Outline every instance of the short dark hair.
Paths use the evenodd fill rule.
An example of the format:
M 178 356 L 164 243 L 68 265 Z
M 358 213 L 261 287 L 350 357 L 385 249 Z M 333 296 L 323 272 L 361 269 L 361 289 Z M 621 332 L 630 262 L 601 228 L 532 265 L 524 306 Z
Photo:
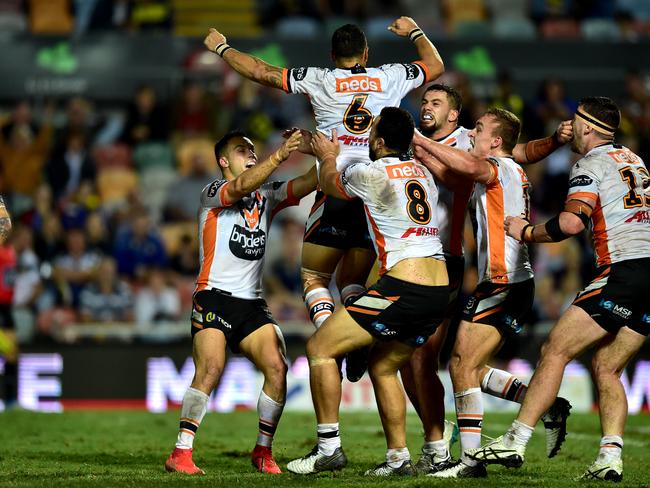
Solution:
M 246 138 L 247 136 L 243 131 L 239 130 L 235 130 L 229 132 L 222 137 L 215 145 L 214 150 L 215 157 L 218 163 L 219 158 L 222 156 L 224 151 L 230 140 L 239 137 Z
M 521 132 L 521 123 L 518 117 L 510 111 L 500 108 L 493 107 L 486 111 L 486 115 L 490 115 L 496 118 L 499 125 L 499 136 L 501 137 L 504 150 L 509 153 L 513 150 L 517 143 Z
M 375 127 L 376 135 L 384 139 L 386 147 L 392 149 L 400 151 L 400 153 L 404 153 L 408 152 L 413 138 L 415 125 L 412 116 L 406 111 L 397 107 L 384 107 L 380 113 L 380 117 Z
M 362 55 L 367 46 L 367 41 L 364 32 L 357 25 L 351 24 L 347 24 L 340 27 L 333 33 L 331 41 L 331 49 L 332 55 L 336 58 L 354 58 Z
M 452 109 L 456 110 L 460 113 L 462 106 L 462 98 L 459 92 L 454 88 L 448 85 L 444 84 L 440 84 L 436 83 L 430 85 L 426 88 L 425 93 L 431 91 L 442 91 L 446 93 L 449 102 Z
M 616 129 L 619 127 L 621 118 L 620 110 L 614 101 L 607 97 L 595 97 L 585 97 L 580 100 L 578 105 L 583 107 L 585 112 L 604 123 Z

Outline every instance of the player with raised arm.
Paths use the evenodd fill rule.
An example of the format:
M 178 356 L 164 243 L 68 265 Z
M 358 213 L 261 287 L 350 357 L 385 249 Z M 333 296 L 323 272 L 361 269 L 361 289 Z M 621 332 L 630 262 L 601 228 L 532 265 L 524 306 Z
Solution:
M 212 28 L 205 40 L 205 45 L 220 56 L 235 70 L 248 79 L 292 93 L 307 95 L 313 108 L 318 130 L 328 135 L 336 128 L 342 152 L 336 162 L 339 172 L 353 161 L 368 161 L 368 137 L 375 116 L 386 106 L 397 106 L 408 92 L 441 75 L 444 70 L 444 65 L 435 47 L 410 17 L 400 17 L 387 28 L 398 36 L 408 36 L 415 46 L 420 59 L 412 63 L 383 65 L 375 68 L 367 67 L 368 47 L 364 33 L 355 25 L 347 24 L 336 30 L 332 37 L 331 55 L 335 68 L 303 67 L 289 69 L 273 66 L 229 46 L 224 35 Z M 364 292 L 366 279 L 375 259 L 370 238 L 362 223 L 365 219 L 361 203 L 340 201 L 318 191 L 306 225 L 302 261 L 302 275 L 305 302 L 312 321 L 317 328 L 333 313 L 334 302 L 328 286 L 338 263 L 337 282 L 343 304 Z M 349 360 L 348 379 L 355 381 L 361 377 L 365 369 L 362 355 L 358 356 L 360 364 Z
M 581 479 L 621 481 L 623 468 L 622 458 L 623 434 L 628 409 L 626 394 L 620 379 L 621 372 L 642 346 L 650 332 L 650 289 L 646 283 L 650 270 L 650 175 L 643 161 L 629 149 L 614 143 L 614 135 L 620 123 L 620 111 L 611 99 L 603 97 L 588 97 L 581 100 L 573 120 L 574 139 L 571 148 L 583 157 L 571 168 L 567 201 L 562 212 L 544 224 L 533 225 L 519 216 L 509 213 L 506 223 L 508 235 L 523 242 L 557 242 L 581 233 L 588 225 L 592 230 L 596 265 L 595 277 L 577 296 L 573 303 L 554 326 L 541 351 L 541 355 L 519 414 L 506 434 L 472 453 L 472 457 L 486 463 L 496 463 L 518 468 L 523 463 L 526 446 L 539 419 L 557 396 L 566 364 L 589 348 L 595 346 L 592 366 L 599 397 L 602 436 L 597 460 L 588 467 Z
M 472 179 L 432 166 L 439 190 L 437 210 L 440 232 L 450 284 L 450 301 L 444 322 L 421 348 L 416 349 L 408 364 L 401 369 L 401 376 L 406 390 L 423 423 L 425 441 L 416 467 L 420 473 L 432 473 L 449 467 L 451 460 L 448 440 L 445 436 L 444 388 L 438 376 L 440 350 L 445 340 L 449 323 L 458 311 L 458 295 L 462 285 L 464 270 L 463 246 L 462 239 L 467 205 L 474 186 Z M 433 141 L 464 151 L 471 151 L 469 130 L 457 124 L 462 105 L 461 95 L 452 87 L 440 84 L 433 84 L 428 86 L 422 97 L 420 113 L 420 130 L 422 135 Z M 556 132 L 547 138 L 516 144 L 512 152 L 515 160 L 525 163 L 537 162 L 571 139 L 571 120 L 560 123 Z M 521 381 L 509 372 L 486 365 L 479 374 L 481 388 L 483 392 L 502 398 L 521 401 L 523 394 L 520 387 Z M 549 453 L 552 449 L 553 439 L 557 438 L 553 427 L 549 426 Z
M 264 383 L 258 400 L 259 432 L 252 456 L 253 465 L 261 472 L 274 474 L 282 472 L 272 456 L 272 440 L 284 406 L 286 391 L 286 364 L 282 334 L 261 296 L 261 281 L 268 230 L 274 215 L 281 209 L 298 203 L 300 199 L 315 190 L 317 183 L 316 169 L 287 182 L 265 182 L 275 169 L 300 145 L 301 135 L 297 131 L 269 158 L 259 163 L 251 141 L 242 132 L 233 132 L 224 136 L 215 146 L 215 155 L 223 174 L 223 179 L 218 179 L 204 188 L 200 197 L 199 234 L 201 266 L 193 299 L 191 322 L 195 375 L 183 399 L 179 431 L 175 448 L 165 463 L 166 470 L 192 474 L 204 474 L 191 460 L 194 437 L 207 410 L 210 395 L 218 383 L 224 367 L 226 345 L 235 353 L 241 353 L 251 360 L 264 375 Z
M 508 335 L 518 332 L 532 305 L 534 294 L 533 275 L 526 248 L 517 241 L 506 237 L 504 226 L 505 212 L 521 214 L 525 216 L 529 214 L 529 183 L 525 172 L 514 160 L 512 154 L 519 136 L 520 122 L 514 114 L 501 109 L 490 109 L 477 121 L 476 128 L 468 133 L 471 145 L 470 152 L 465 151 L 432 141 L 420 135 L 414 138 L 415 155 L 429 167 L 445 182 L 451 180 L 450 171 L 474 181 L 471 216 L 476 232 L 479 270 L 479 284 L 465 306 L 451 358 L 450 365 L 462 451 L 461 458 L 457 463 L 445 469 L 431 473 L 433 477 L 486 477 L 485 467 L 465 454 L 466 449 L 480 447 L 483 413 L 482 390 L 513 401 L 518 401 L 525 396 L 526 386 L 509 373 L 488 367 L 488 363 L 501 347 Z M 549 421 L 565 421 L 568 414 L 568 403 L 562 403 L 549 413 Z M 556 429 L 549 433 L 554 443 L 563 435 L 563 431 Z
M 386 462 L 365 472 L 369 476 L 415 475 L 406 443 L 406 407 L 404 393 L 397 375 L 399 369 L 409 358 L 415 348 L 423 344 L 441 321 L 448 301 L 448 280 L 438 232 L 435 210 L 437 191 L 432 175 L 408 155 L 414 128 L 413 120 L 407 112 L 395 107 L 386 107 L 374 121 L 369 140 L 370 161 L 348 165 L 342 173 L 337 170 L 336 161 L 340 149 L 334 129 L 331 141 L 321 133 L 315 134 L 312 146 L 321 163 L 319 180 L 321 188 L 326 194 L 343 199 L 359 198 L 362 202 L 381 266 L 380 279 L 365 292 L 334 313 L 308 341 L 307 352 L 310 368 L 310 383 L 317 420 L 318 444 L 310 453 L 289 463 L 286 469 L 297 474 L 309 474 L 329 470 L 341 470 L 348 462 L 342 449 L 339 428 L 339 409 L 341 397 L 341 387 L 336 359 L 353 350 L 372 345 L 368 370 L 373 384 L 387 444 Z

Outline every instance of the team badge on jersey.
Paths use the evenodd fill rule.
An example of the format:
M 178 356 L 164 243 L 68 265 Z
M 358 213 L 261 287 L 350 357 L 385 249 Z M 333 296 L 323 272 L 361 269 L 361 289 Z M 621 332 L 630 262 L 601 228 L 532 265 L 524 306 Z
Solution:
M 259 228 L 260 221 L 266 207 L 266 198 L 256 192 L 253 198 L 246 199 L 239 202 L 239 210 L 247 226 L 245 227 L 235 224 L 232 231 L 229 242 L 229 246 L 232 253 L 238 258 L 251 261 L 260 260 L 265 254 L 266 234 L 263 230 Z

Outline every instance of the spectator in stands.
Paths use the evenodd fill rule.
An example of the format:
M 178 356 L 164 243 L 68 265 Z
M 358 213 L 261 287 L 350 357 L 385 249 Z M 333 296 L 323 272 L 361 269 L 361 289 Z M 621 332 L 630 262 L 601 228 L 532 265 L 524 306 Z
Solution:
M 180 239 L 178 247 L 174 255 L 170 261 L 170 269 L 182 277 L 194 280 L 199 271 L 199 254 L 197 244 L 191 236 L 187 234 L 183 234 Z
M 57 129 L 54 139 L 54 151 L 62 151 L 67 143 L 69 135 L 73 133 L 78 134 L 82 134 L 87 142 L 88 146 L 91 146 L 98 129 L 90 101 L 82 97 L 72 97 L 66 105 L 65 122 L 63 126 Z
M 174 116 L 174 130 L 178 136 L 182 138 L 204 136 L 214 139 L 217 125 L 217 120 L 215 102 L 206 92 L 204 88 L 200 83 L 193 81 L 187 81 L 184 85 L 180 99 L 177 101 Z
M 117 260 L 118 268 L 120 274 L 130 278 L 141 277 L 147 267 L 163 267 L 168 263 L 163 242 L 159 234 L 152 226 L 149 215 L 144 211 L 139 211 L 127 225 L 119 231 L 114 248 L 114 255 Z
M 190 196 L 200 194 L 204 187 L 212 182 L 215 178 L 212 172 L 212 162 L 207 155 L 199 151 L 191 155 L 189 173 L 179 179 L 169 188 L 164 207 L 165 217 L 167 221 L 190 221 L 196 218 L 199 205 L 199 200 Z
M 32 122 L 31 107 L 27 102 L 23 101 L 16 106 L 10 122 L 0 129 L 0 164 L 2 172 L 3 195 L 11 195 L 10 205 L 14 214 L 19 215 L 30 208 L 33 195 L 42 180 L 42 170 L 48 157 L 52 135 L 52 128 L 50 120 L 54 107 L 49 107 L 45 115 L 42 126 L 37 130 Z
M 148 85 L 142 85 L 137 89 L 133 103 L 130 105 L 126 123 L 121 139 L 128 144 L 133 145 L 146 142 L 165 141 L 169 135 L 169 117 L 165 108 L 158 102 L 154 88 Z
M 159 268 L 149 268 L 146 273 L 146 284 L 136 292 L 135 305 L 135 316 L 138 329 L 143 331 L 152 328 L 156 324 L 176 321 L 180 320 L 181 310 L 181 305 L 179 293 L 175 287 L 171 285 L 164 271 Z
M 105 255 L 110 255 L 112 251 L 112 245 L 104 216 L 100 212 L 96 211 L 89 214 L 86 220 L 85 227 L 88 243 L 88 248 L 98 254 Z
M 110 257 L 102 258 L 93 281 L 88 284 L 81 293 L 80 304 L 80 319 L 85 322 L 124 322 L 133 320 L 133 305 L 130 287 L 125 281 L 120 280 L 117 273 L 115 260 Z
M 45 215 L 40 226 L 34 229 L 35 235 L 35 250 L 38 257 L 45 262 L 51 263 L 66 250 L 63 244 L 63 230 L 60 218 L 56 213 L 50 213 Z
M 34 250 L 32 229 L 24 225 L 18 225 L 13 228 L 12 238 L 17 260 L 17 266 L 14 287 L 13 303 L 14 307 L 14 316 L 16 320 L 16 332 L 19 337 L 31 338 L 34 332 L 35 316 L 37 309 L 37 302 L 43 290 L 43 286 L 39 269 L 39 260 Z
M 56 202 L 62 199 L 70 199 L 78 190 L 82 182 L 93 183 L 96 176 L 95 163 L 89 152 L 88 141 L 85 132 L 75 131 L 67 131 L 66 139 L 63 145 L 55 149 L 49 163 L 46 167 L 47 180 L 51 186 Z
M 566 93 L 564 82 L 556 77 L 544 80 L 540 88 L 535 110 L 538 117 L 541 123 L 542 133 L 552 133 L 561 121 L 571 119 L 577 107 L 576 101 L 569 97 Z
M 82 229 L 69 229 L 66 234 L 66 253 L 55 258 L 54 263 L 53 278 L 62 296 L 62 302 L 75 308 L 79 307 L 79 299 L 82 289 L 94 278 L 98 271 L 98 267 L 100 258 L 97 254 L 87 249 L 85 233 Z
M 514 91 L 511 73 L 504 70 L 498 73 L 497 82 L 496 93 L 490 104 L 491 107 L 495 107 L 505 109 L 515 114 L 521 120 L 523 120 L 524 108 L 524 99 Z

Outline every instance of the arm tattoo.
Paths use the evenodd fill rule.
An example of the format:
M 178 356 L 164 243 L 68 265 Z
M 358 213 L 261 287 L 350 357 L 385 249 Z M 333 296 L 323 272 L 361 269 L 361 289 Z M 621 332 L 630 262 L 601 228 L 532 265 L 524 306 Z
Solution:
M 0 243 L 4 243 L 6 240 L 10 232 L 11 228 L 11 221 L 9 217 L 3 217 L 1 218 L 0 219 Z
M 268 66 L 262 76 L 261 82 L 269 86 L 277 88 L 283 88 L 283 73 L 281 69 L 274 67 Z

